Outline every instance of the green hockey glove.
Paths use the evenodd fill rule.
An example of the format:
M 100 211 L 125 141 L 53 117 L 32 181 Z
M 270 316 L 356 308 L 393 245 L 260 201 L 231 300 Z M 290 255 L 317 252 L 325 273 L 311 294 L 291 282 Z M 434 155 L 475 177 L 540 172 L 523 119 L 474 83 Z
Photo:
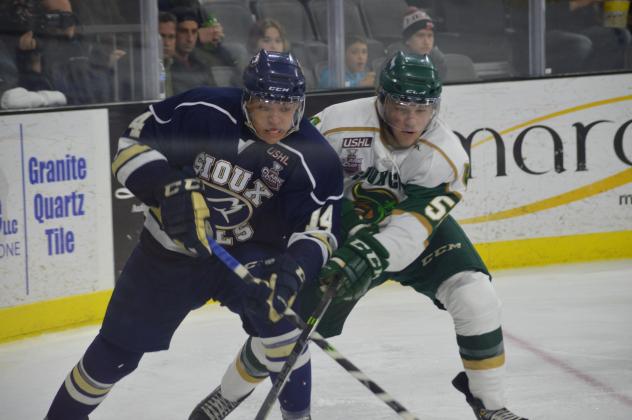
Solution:
M 365 223 L 356 211 L 355 208 L 354 202 L 348 199 L 343 198 L 341 202 L 341 237 L 342 241 L 346 241 L 351 232 L 356 230 L 355 229 L 359 226 L 363 225 Z
M 337 297 L 347 300 L 358 299 L 366 293 L 372 280 L 379 276 L 384 270 L 388 264 L 389 253 L 373 236 L 374 229 L 360 229 L 357 234 L 349 238 L 345 244 L 336 251 L 320 272 L 321 283 L 327 284 L 333 277 L 340 277 L 340 282 Z

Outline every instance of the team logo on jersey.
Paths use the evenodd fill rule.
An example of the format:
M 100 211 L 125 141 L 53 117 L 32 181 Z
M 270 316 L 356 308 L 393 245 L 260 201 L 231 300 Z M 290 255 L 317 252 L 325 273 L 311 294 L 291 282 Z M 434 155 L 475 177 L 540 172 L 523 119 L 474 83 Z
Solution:
M 284 180 L 280 178 L 280 172 L 283 170 L 283 166 L 278 162 L 274 161 L 272 164 L 272 168 L 267 167 L 263 167 L 261 173 L 261 178 L 267 186 L 276 191 L 279 191 Z
M 392 210 L 396 207 L 399 201 L 393 192 L 384 188 L 364 188 L 362 183 L 358 183 L 353 186 L 351 190 L 356 211 L 361 218 L 366 221 L 372 223 L 379 223 L 391 214 Z
M 342 144 L 342 148 L 366 148 L 371 147 L 372 142 L 373 138 L 371 137 L 353 137 L 351 138 L 343 138 Z
M 343 158 L 341 162 L 344 171 L 348 174 L 354 174 L 360 171 L 362 165 L 363 159 L 358 157 L 357 156 L 357 150 L 352 149 L 347 151 L 346 155 Z
M 274 196 L 274 194 L 264 180 L 255 178 L 253 172 L 232 163 L 223 159 L 218 159 L 207 153 L 200 153 L 192 164 L 196 174 L 206 186 L 204 193 L 208 206 L 211 211 L 211 218 L 215 232 L 215 240 L 222 245 L 231 246 L 236 242 L 243 242 L 249 240 L 254 236 L 254 228 L 250 225 L 250 221 L 256 209 Z M 276 179 L 280 186 L 283 181 L 278 179 L 278 172 L 284 168 L 277 161 L 273 162 L 277 171 Z
M 210 183 L 204 182 L 206 187 L 204 192 L 208 207 L 211 211 L 211 215 L 212 221 L 216 229 L 228 230 L 233 229 L 248 222 L 253 214 L 253 206 L 247 199 L 229 190 Z

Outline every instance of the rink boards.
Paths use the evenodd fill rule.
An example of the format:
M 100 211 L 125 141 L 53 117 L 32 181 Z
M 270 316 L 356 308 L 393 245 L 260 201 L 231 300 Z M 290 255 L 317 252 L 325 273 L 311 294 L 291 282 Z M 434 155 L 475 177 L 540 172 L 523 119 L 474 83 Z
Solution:
M 632 124 L 632 74 L 445 86 L 441 114 L 461 139 L 470 156 L 472 176 L 464 201 L 453 211 L 491 269 L 632 257 Z M 30 113 L 0 116 L 0 341 L 55 328 L 101 320 L 114 280 L 137 237 L 141 220 L 139 203 L 110 178 L 109 164 L 119 128 L 105 109 Z

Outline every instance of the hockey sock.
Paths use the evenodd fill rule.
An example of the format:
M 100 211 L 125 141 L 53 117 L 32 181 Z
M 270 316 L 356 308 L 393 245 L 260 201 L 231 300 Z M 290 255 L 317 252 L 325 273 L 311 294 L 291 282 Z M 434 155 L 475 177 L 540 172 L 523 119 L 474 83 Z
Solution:
M 279 396 L 279 400 L 284 419 L 300 419 L 307 418 L 310 412 L 311 388 L 311 362 L 308 362 L 299 368 L 293 370 L 283 390 Z M 276 381 L 276 374 L 271 374 L 271 380 Z
M 93 340 L 81 359 L 68 375 L 55 396 L 47 415 L 47 420 L 80 420 L 87 419 L 87 415 L 91 412 L 103 401 L 114 384 L 136 368 L 143 354 L 125 350 L 104 340 L 100 334 Z
M 281 408 L 286 418 L 299 418 L 299 414 L 303 416 L 309 414 L 311 394 L 311 368 L 309 346 L 306 346 L 302 353 L 298 358 L 288 379 L 279 397 Z M 271 379 L 274 383 L 278 374 L 281 370 L 301 332 L 302 331 L 296 329 L 280 336 L 263 338 L 261 339 L 266 359 L 266 366 L 270 374 Z
M 502 408 L 505 404 L 504 391 L 504 369 L 505 357 L 502 330 L 500 326 L 500 314 L 501 304 L 487 275 L 480 272 L 461 272 L 446 280 L 440 287 L 437 293 L 437 297 L 453 317 L 462 362 L 469 380 L 470 390 L 475 397 L 480 399 L 487 409 L 493 410 Z
M 249 337 L 237 356 L 234 361 L 228 368 L 222 378 L 221 385 L 222 396 L 227 399 L 234 402 L 239 400 L 250 393 L 256 386 L 268 376 L 268 370 L 260 360 L 265 360 L 262 343 L 259 338 Z

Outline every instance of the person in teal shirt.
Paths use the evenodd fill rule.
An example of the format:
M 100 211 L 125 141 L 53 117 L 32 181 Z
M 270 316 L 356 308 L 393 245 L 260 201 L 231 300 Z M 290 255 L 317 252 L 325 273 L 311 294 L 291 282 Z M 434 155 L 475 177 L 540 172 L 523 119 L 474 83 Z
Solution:
M 345 60 L 345 70 L 344 87 L 373 87 L 375 82 L 375 72 L 371 71 L 368 66 L 368 45 L 365 38 L 358 36 L 351 36 L 346 39 Z M 324 68 L 319 77 L 319 88 L 325 89 L 334 87 L 331 81 L 329 68 Z

